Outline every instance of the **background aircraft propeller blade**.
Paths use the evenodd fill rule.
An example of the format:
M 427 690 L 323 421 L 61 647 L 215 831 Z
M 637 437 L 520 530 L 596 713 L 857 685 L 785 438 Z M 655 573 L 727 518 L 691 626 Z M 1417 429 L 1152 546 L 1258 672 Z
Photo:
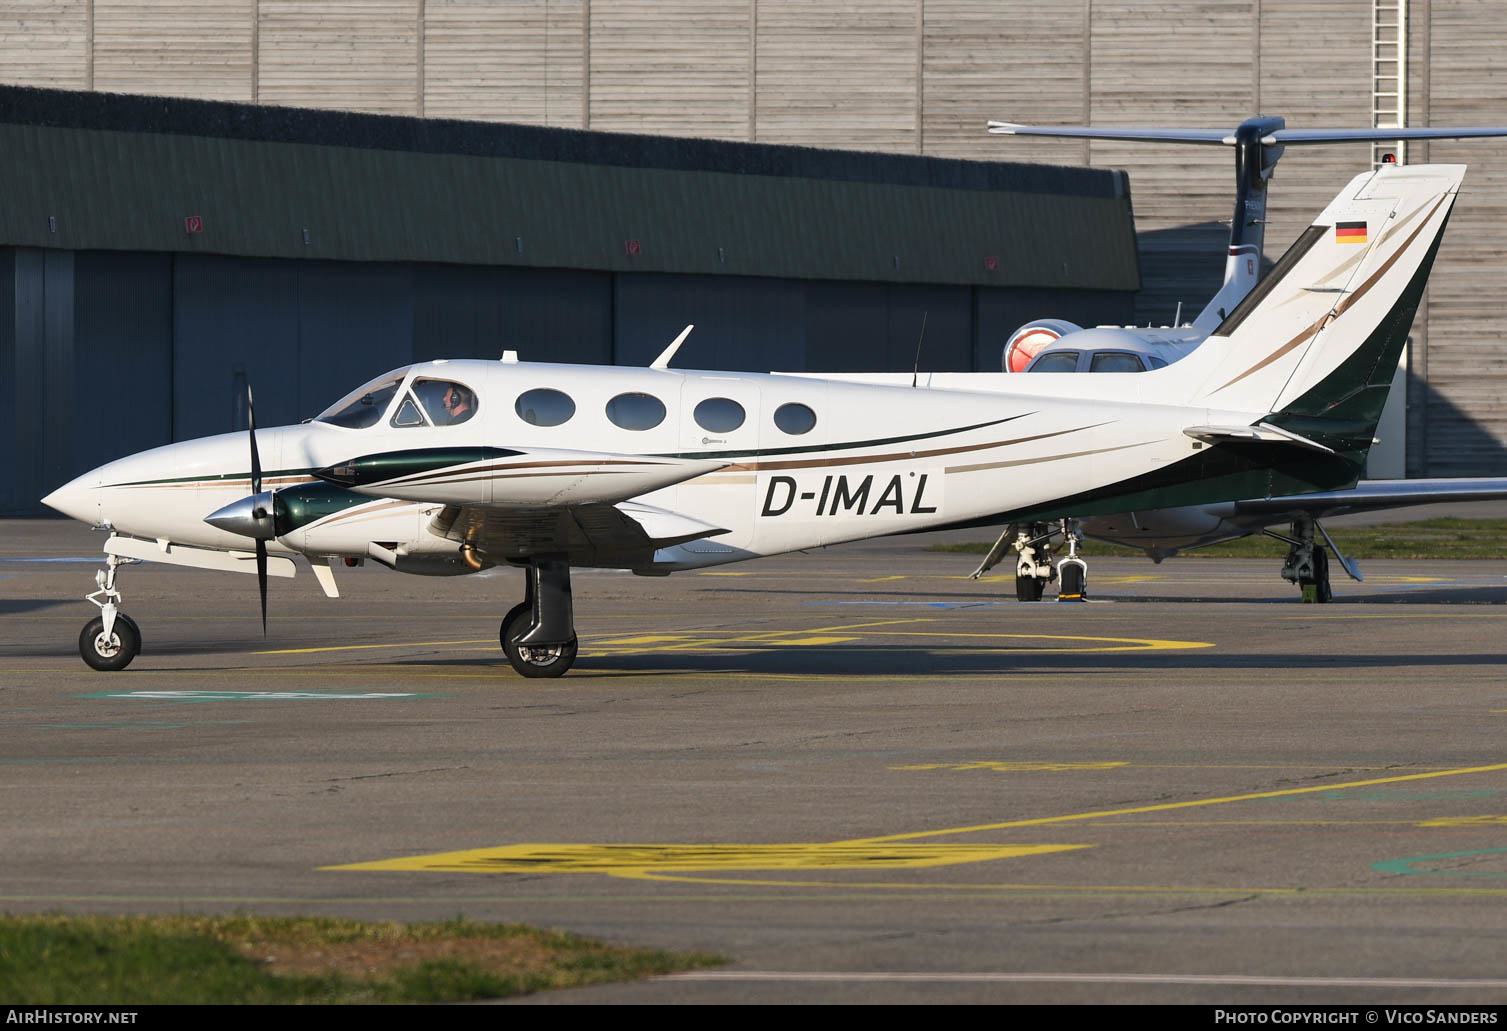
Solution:
M 247 384 L 248 405 L 248 425 L 250 448 L 251 474 L 251 490 L 253 495 L 259 495 L 261 491 L 261 469 L 255 431 L 254 404 L 251 385 Z M 255 540 L 255 549 L 260 605 L 264 636 L 267 632 L 267 550 L 265 540 L 259 537 Z

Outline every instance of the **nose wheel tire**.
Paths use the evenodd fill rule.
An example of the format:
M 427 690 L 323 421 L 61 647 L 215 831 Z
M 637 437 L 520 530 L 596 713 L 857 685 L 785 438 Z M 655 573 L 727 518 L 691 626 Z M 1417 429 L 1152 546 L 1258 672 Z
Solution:
M 105 671 L 116 671 L 126 668 L 140 651 L 140 631 L 133 619 L 123 614 L 117 614 L 111 634 L 107 638 L 104 632 L 104 622 L 102 617 L 93 618 L 81 631 L 79 641 L 80 654 L 86 664 L 96 670 Z
M 523 602 L 510 610 L 501 623 L 499 635 L 501 645 L 512 667 L 522 676 L 528 678 L 552 678 L 561 676 L 571 668 L 577 656 L 578 642 L 574 633 L 564 644 L 536 645 L 519 644 L 516 639 L 524 633 L 531 621 L 531 605 Z
M 1086 573 L 1083 565 L 1078 562 L 1069 561 L 1063 563 L 1060 569 L 1059 601 L 1082 602 L 1085 596 Z

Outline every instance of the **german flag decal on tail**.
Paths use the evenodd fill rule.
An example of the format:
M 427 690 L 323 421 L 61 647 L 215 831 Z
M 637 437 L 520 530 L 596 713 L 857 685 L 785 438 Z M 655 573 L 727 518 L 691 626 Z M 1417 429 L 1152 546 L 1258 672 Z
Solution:
M 1335 242 L 1339 244 L 1366 244 L 1368 237 L 1366 221 L 1347 221 L 1345 222 L 1337 222 L 1335 226 Z

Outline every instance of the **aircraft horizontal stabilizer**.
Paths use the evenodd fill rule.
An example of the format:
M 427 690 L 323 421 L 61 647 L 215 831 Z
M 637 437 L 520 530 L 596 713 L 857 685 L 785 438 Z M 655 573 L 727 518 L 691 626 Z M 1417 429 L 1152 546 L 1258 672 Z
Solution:
M 1263 422 L 1248 426 L 1196 426 L 1183 429 L 1185 435 L 1211 444 L 1232 443 L 1262 443 L 1290 445 L 1333 454 L 1333 449 L 1297 434 Z
M 1318 518 L 1326 518 L 1350 513 L 1375 511 L 1426 504 L 1507 501 L 1507 477 L 1386 480 L 1363 480 L 1350 489 L 1278 497 L 1243 500 L 1235 504 L 1236 514 L 1270 516 L 1274 520 L 1302 513 Z
M 988 133 L 1000 135 L 1027 135 L 1143 142 L 1182 143 L 1221 145 L 1235 143 L 1231 130 L 1160 128 L 1103 128 L 1087 126 L 1036 126 L 990 120 L 988 124 Z
M 543 507 L 615 502 L 634 497 L 722 468 L 725 462 L 555 449 L 513 449 L 490 447 L 416 448 L 357 457 L 317 471 L 316 476 L 347 489 L 370 496 L 462 506 Z
M 1283 127 L 1260 132 L 1247 142 L 1258 142 L 1265 147 L 1356 142 L 1380 142 L 1445 139 L 1507 137 L 1507 127 L 1406 127 L 1290 129 Z M 987 124 L 989 133 L 1000 135 L 1022 135 L 1132 142 L 1175 143 L 1234 146 L 1244 141 L 1239 129 L 1219 129 L 1070 126 L 1037 126 L 991 120 Z M 1261 120 L 1253 120 L 1246 125 L 1261 127 Z

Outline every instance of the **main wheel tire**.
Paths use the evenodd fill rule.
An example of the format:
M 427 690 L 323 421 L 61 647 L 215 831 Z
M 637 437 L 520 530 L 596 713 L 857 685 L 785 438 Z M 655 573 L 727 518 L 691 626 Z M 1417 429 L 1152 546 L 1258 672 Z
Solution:
M 1060 567 L 1060 574 L 1059 601 L 1082 601 L 1085 596 L 1085 582 L 1086 578 L 1084 567 L 1073 562 L 1069 562 Z
M 107 639 L 104 633 L 104 622 L 102 617 L 93 618 L 81 631 L 79 641 L 80 654 L 86 664 L 96 670 L 105 671 L 118 671 L 128 666 L 140 650 L 140 635 L 134 621 L 117 613 L 112 633 Z
M 1313 563 L 1315 594 L 1315 603 L 1329 603 L 1332 599 L 1332 592 L 1329 571 L 1327 551 L 1322 547 L 1315 546 Z
M 522 676 L 529 678 L 552 678 L 561 676 L 571 668 L 577 656 L 578 640 L 574 634 L 563 644 L 544 646 L 519 645 L 515 640 L 526 630 L 531 618 L 531 607 L 525 602 L 510 610 L 501 622 L 499 634 L 500 642 L 510 664 Z
M 1018 601 L 1027 602 L 1039 601 L 1042 597 L 1045 585 L 1045 581 L 1038 577 L 1017 575 L 1015 581 Z

